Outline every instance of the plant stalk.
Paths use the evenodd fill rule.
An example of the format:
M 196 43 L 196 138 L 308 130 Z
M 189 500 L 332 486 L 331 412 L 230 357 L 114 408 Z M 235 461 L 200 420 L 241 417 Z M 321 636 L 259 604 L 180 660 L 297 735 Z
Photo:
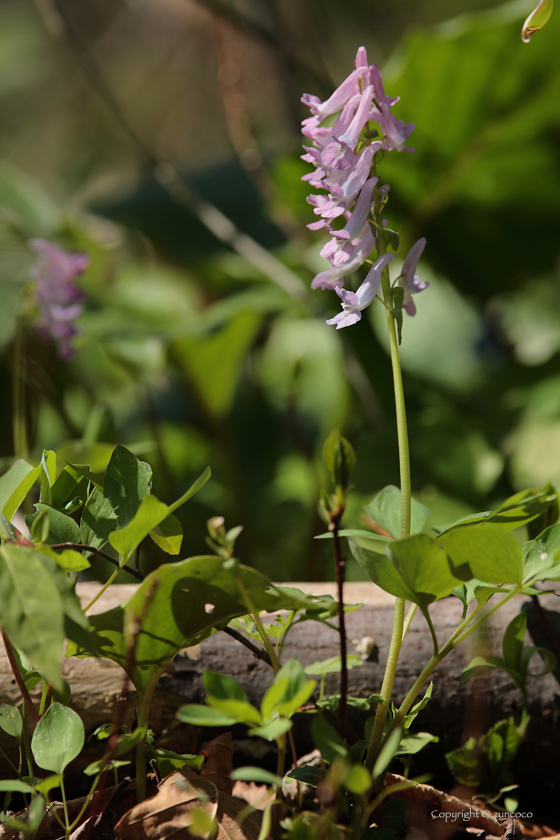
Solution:
M 348 687 L 347 644 L 344 605 L 345 558 L 341 555 L 339 531 L 343 510 L 338 509 L 332 520 L 333 532 L 333 550 L 335 562 L 335 570 L 336 574 L 339 628 L 339 636 L 341 667 L 340 676 L 340 700 L 338 710 L 338 732 L 343 741 L 345 736 L 345 722 L 347 703 Z
M 410 536 L 411 510 L 411 488 L 409 450 L 405 401 L 396 324 L 395 318 L 392 313 L 393 299 L 389 273 L 386 267 L 382 273 L 382 285 L 384 298 L 387 308 L 387 320 L 394 387 L 400 471 L 401 497 L 401 528 L 400 539 Z M 385 702 L 378 705 L 366 758 L 366 767 L 371 771 L 380 748 L 385 721 L 392 692 L 403 637 L 405 602 L 403 598 L 396 598 L 393 622 L 393 630 L 381 692 Z M 377 243 L 377 259 L 386 254 L 386 245 L 382 230 L 380 206 L 377 199 L 376 203 Z

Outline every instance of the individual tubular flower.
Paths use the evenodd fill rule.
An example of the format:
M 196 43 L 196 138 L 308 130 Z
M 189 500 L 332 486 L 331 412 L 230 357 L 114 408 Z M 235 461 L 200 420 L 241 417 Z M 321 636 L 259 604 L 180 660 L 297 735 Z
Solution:
M 35 282 L 34 296 L 39 312 L 37 326 L 41 334 L 55 342 L 59 356 L 65 360 L 69 359 L 75 354 L 70 340 L 80 331 L 74 322 L 82 313 L 81 302 L 85 296 L 73 282 L 88 266 L 90 261 L 87 255 L 80 253 L 69 253 L 42 239 L 34 239 L 29 242 L 30 247 L 39 254 L 39 260 L 30 273 Z
M 421 238 L 413 245 L 404 261 L 401 274 L 398 280 L 398 285 L 405 290 L 403 302 L 403 307 L 409 316 L 414 316 L 417 310 L 412 295 L 421 292 L 429 286 L 428 281 L 420 281 L 418 274 L 416 274 L 417 266 L 423 251 L 426 244 L 426 238 Z
M 361 311 L 372 303 L 378 293 L 381 282 L 382 272 L 386 265 L 395 258 L 395 254 L 385 254 L 377 260 L 368 273 L 365 279 L 356 292 L 352 292 L 342 288 L 336 288 L 336 292 L 342 301 L 342 311 L 331 319 L 327 320 L 326 324 L 335 325 L 339 329 L 355 324 L 362 318 Z

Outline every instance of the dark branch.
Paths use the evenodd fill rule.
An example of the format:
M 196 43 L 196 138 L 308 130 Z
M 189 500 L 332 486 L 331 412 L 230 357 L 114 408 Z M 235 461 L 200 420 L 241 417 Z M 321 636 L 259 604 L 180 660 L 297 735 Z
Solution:
M 141 582 L 144 580 L 144 576 L 137 570 L 127 566 L 120 566 L 117 560 L 101 550 L 89 545 L 79 543 L 65 542 L 64 543 L 54 544 L 48 547 L 53 549 L 66 548 L 84 551 L 88 551 L 102 558 L 123 571 L 127 572 Z
M 238 631 L 228 626 L 228 627 L 223 628 L 223 632 L 230 636 L 250 650 L 254 656 L 272 667 L 269 655 L 265 650 L 260 648 L 255 645 Z

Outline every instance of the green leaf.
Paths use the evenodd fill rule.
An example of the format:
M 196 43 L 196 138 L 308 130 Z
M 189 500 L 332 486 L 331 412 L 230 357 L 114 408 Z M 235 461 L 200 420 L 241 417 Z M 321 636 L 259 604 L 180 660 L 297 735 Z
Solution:
M 13 541 L 17 540 L 18 535 L 17 531 L 10 521 L 0 511 L 0 539 L 5 540 Z
M 434 540 L 424 534 L 417 534 L 406 539 L 393 542 L 388 547 L 394 566 L 407 587 L 415 596 L 411 599 L 424 610 L 433 600 L 449 595 L 457 585 L 457 579 L 451 572 L 446 554 Z
M 34 787 L 35 791 L 45 796 L 54 788 L 59 787 L 62 780 L 64 776 L 57 774 L 55 774 L 50 776 L 35 783 Z
M 365 512 L 379 525 L 396 539 L 399 539 L 401 532 L 401 490 L 393 485 L 388 485 L 378 493 L 374 500 L 364 508 Z M 424 506 L 412 498 L 411 503 L 411 535 L 421 532 L 431 512 Z
M 279 776 L 261 768 L 248 766 L 237 768 L 229 775 L 231 779 L 243 781 L 251 781 L 272 786 L 282 786 L 282 780 Z
M 402 729 L 398 727 L 392 731 L 383 745 L 376 760 L 373 770 L 373 777 L 378 778 L 386 769 L 396 754 L 399 746 L 402 735 Z
M 260 726 L 249 729 L 247 733 L 251 736 L 257 736 L 269 741 L 276 740 L 286 733 L 292 726 L 291 721 L 284 717 L 279 717 Z
M 171 349 L 172 356 L 183 369 L 202 403 L 211 416 L 219 418 L 227 414 L 232 404 L 245 359 L 260 327 L 262 314 L 252 311 L 244 311 L 231 317 L 223 327 L 206 335 L 190 336 L 175 341 Z
M 61 511 L 68 503 L 77 498 L 79 499 L 81 503 L 85 503 L 88 497 L 90 481 L 83 475 L 77 472 L 75 468 L 70 465 L 66 465 L 54 483 L 51 489 L 52 499 L 51 506 Z M 88 466 L 82 466 L 83 469 L 88 470 Z
M 24 460 L 18 459 L 0 479 L 0 509 L 6 518 L 11 521 L 22 502 L 35 482 L 40 476 L 42 472 L 42 467 L 40 466 L 34 468 Z
M 419 752 L 430 743 L 439 743 L 439 738 L 438 737 L 426 732 L 422 732 L 412 733 L 406 732 L 401 739 L 399 746 L 395 754 L 396 756 L 417 754 Z
M 32 752 L 38 766 L 61 775 L 70 762 L 79 755 L 84 744 L 85 738 L 84 726 L 79 716 L 72 710 L 55 702 L 49 708 L 37 725 L 33 734 L 31 745 Z
M 509 498 L 495 511 L 484 512 L 467 517 L 455 523 L 442 532 L 441 536 L 455 530 L 460 529 L 476 524 L 487 524 L 498 525 L 507 530 L 511 530 L 529 523 L 548 510 L 550 506 L 554 506 L 557 501 L 557 494 L 550 486 L 539 492 L 531 489 L 520 492 Z
M 460 528 L 447 533 L 443 540 L 448 557 L 457 576 L 465 569 L 470 570 L 470 575 L 484 582 L 497 584 L 520 583 L 523 579 L 523 564 L 521 547 L 515 538 L 501 526 L 494 524 L 476 524 Z
M 107 543 L 110 534 L 116 530 L 118 525 L 116 514 L 110 501 L 103 496 L 101 491 L 96 486 L 89 497 L 82 512 L 81 525 L 81 543 L 100 549 Z
M 325 675 L 331 673 L 338 673 L 341 669 L 341 656 L 340 655 L 321 661 L 312 663 L 305 668 L 305 674 L 310 675 Z M 348 670 L 358 667 L 363 666 L 363 659 L 357 655 L 351 654 L 346 656 L 346 661 Z
M 333 430 L 327 439 L 323 447 L 323 462 L 328 473 L 335 487 L 340 487 L 344 492 L 349 488 L 350 475 L 356 463 L 356 457 L 353 449 L 350 443 L 340 434 L 339 430 Z
M 202 474 L 201 474 L 184 494 L 175 502 L 169 506 L 169 512 L 172 513 L 198 492 L 207 482 L 211 476 L 211 471 L 210 467 L 206 467 Z
M 141 541 L 158 525 L 168 516 L 169 508 L 152 495 L 147 495 L 141 501 L 135 514 L 124 527 L 120 528 L 109 535 L 109 543 L 125 558 L 129 558 Z
M 214 707 L 190 704 L 181 707 L 177 713 L 177 717 L 181 722 L 199 726 L 230 726 L 238 722 L 236 718 L 230 715 L 225 714 Z
M 348 751 L 346 746 L 334 728 L 329 723 L 319 716 L 315 716 L 312 722 L 311 729 L 312 738 L 315 745 L 320 752 L 322 756 L 331 765 L 336 758 L 347 758 Z
M 233 699 L 241 701 L 247 701 L 246 693 L 236 680 L 231 676 L 210 670 L 203 671 L 203 683 L 206 693 L 211 696 L 218 699 Z
M 30 660 L 39 664 L 51 683 L 57 688 L 61 687 L 59 660 L 64 637 L 62 600 L 57 587 L 34 550 L 25 546 L 5 545 L 0 550 L 0 613 L 3 627 L 11 640 Z
M 352 554 L 362 569 L 372 581 L 384 590 L 397 597 L 416 603 L 416 597 L 412 591 L 405 583 L 398 571 L 386 556 L 357 545 L 351 542 L 350 547 Z
M 64 634 L 68 640 L 82 646 L 93 653 L 94 651 L 90 637 L 88 620 L 84 613 L 79 600 L 75 592 L 75 587 L 73 582 L 70 578 L 59 566 L 56 557 L 53 559 L 54 552 L 47 550 L 36 550 L 35 554 L 48 573 L 50 578 L 55 585 L 62 601 L 62 609 L 64 624 Z M 62 690 L 62 686 L 58 685 L 57 689 Z M 42 663 L 39 664 L 42 670 Z
M 323 768 L 310 765 L 306 765 L 301 767 L 297 767 L 291 770 L 287 775 L 288 778 L 292 778 L 297 780 L 312 787 L 319 787 L 325 779 L 327 775 L 327 771 Z
M 32 540 L 36 543 L 46 543 L 50 528 L 50 520 L 48 515 L 48 511 L 45 509 L 32 516 L 30 515 L 25 517 L 25 521 L 31 535 Z
M 17 738 L 21 737 L 23 727 L 22 718 L 18 708 L 4 703 L 0 707 L 0 728 L 10 735 Z
M 550 18 L 552 14 L 554 0 L 541 0 L 524 22 L 521 36 L 524 43 L 529 43 L 533 34 L 543 28 Z
M 404 723 L 404 730 L 408 729 L 419 713 L 421 711 L 426 707 L 432 696 L 433 692 L 433 682 L 431 682 L 426 690 L 423 698 L 411 708 L 410 712 L 405 716 Z
M 31 530 L 35 522 L 41 514 L 48 517 L 49 523 L 48 533 L 45 542 L 50 545 L 67 542 L 76 543 L 80 543 L 80 528 L 72 518 L 50 506 L 42 503 L 34 505 L 38 513 L 24 517 L 27 527 Z
M 149 464 L 141 461 L 123 446 L 119 445 L 113 450 L 106 472 L 104 483 L 104 495 L 110 502 L 116 514 L 119 528 L 123 528 L 134 519 L 142 501 L 151 492 L 152 476 L 152 470 Z
M 560 524 L 549 527 L 536 539 L 524 544 L 523 549 L 524 582 L 534 582 L 542 580 L 555 580 L 560 579 Z
M 53 557 L 61 569 L 66 572 L 76 572 L 84 570 L 90 567 L 91 565 L 84 555 L 77 551 L 72 549 L 66 549 L 59 553 L 54 551 L 48 555 Z
M 57 458 L 55 452 L 45 450 L 42 455 L 41 462 L 42 471 L 41 478 L 40 502 L 48 505 L 52 505 L 52 496 L 51 487 L 56 478 Z
M 142 694 L 154 687 L 167 664 L 182 648 L 196 644 L 213 633 L 216 626 L 223 626 L 232 619 L 247 614 L 247 609 L 235 577 L 240 578 L 256 609 L 272 611 L 310 606 L 317 602 L 295 589 L 275 587 L 259 572 L 240 565 L 234 575 L 224 569 L 222 560 L 214 556 L 200 556 L 176 563 L 163 565 L 147 576 L 131 599 L 110 611 L 91 616 L 92 640 L 98 655 L 111 659 L 125 668 L 128 659 L 125 632 L 125 615 L 129 626 L 134 627 L 136 622 L 141 621 L 141 629 L 136 639 L 135 661 L 129 675 L 137 690 Z M 77 645 L 69 645 L 67 655 L 90 655 Z
M 29 793 L 33 793 L 34 791 L 33 787 L 19 780 L 0 780 L 0 792 Z
M 489 672 L 490 670 L 499 669 L 507 670 L 505 661 L 501 658 L 493 656 L 478 655 L 473 658 L 469 664 L 462 672 L 459 678 L 459 685 L 461 685 L 473 677 L 482 675 Z
M 356 537 L 373 540 L 381 542 L 391 542 L 392 538 L 379 535 L 373 531 L 369 531 L 362 529 L 343 529 L 338 532 L 339 537 Z M 333 539 L 333 534 L 331 531 L 315 536 L 314 539 Z
M 343 785 L 348 791 L 357 795 L 363 795 L 372 787 L 372 777 L 364 765 L 360 764 L 354 764 L 349 769 L 347 773 L 344 777 Z
M 155 543 L 163 550 L 167 553 L 173 555 L 178 555 L 181 549 L 183 534 L 183 530 L 181 522 L 170 513 L 156 528 L 150 531 L 150 536 Z
M 207 700 L 208 705 L 218 710 L 224 714 L 233 717 L 237 722 L 249 725 L 260 725 L 263 721 L 260 713 L 256 708 L 246 701 L 234 699 L 219 699 L 208 695 Z
M 519 614 L 512 619 L 505 630 L 502 642 L 502 649 L 503 657 L 508 667 L 517 671 L 522 671 L 522 664 L 524 643 L 527 627 L 527 614 L 525 610 L 521 610 Z

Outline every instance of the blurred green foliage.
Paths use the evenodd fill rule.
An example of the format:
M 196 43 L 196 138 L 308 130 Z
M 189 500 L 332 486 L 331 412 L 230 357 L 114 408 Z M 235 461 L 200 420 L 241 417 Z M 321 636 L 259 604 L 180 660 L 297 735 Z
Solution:
M 242 559 L 279 580 L 333 577 L 328 542 L 312 540 L 323 528 L 316 500 L 324 477 L 320 456 L 325 437 L 338 426 L 358 455 L 345 527 L 364 527 L 361 509 L 383 485 L 399 480 L 391 378 L 381 308 L 352 329 L 336 332 L 323 322 L 339 308 L 333 293 L 307 291 L 312 275 L 323 268 L 320 237 L 304 228 L 311 218 L 297 131 L 302 91 L 323 95 L 346 75 L 359 41 L 384 68 L 385 90 L 401 97 L 397 116 L 417 124 L 411 140 L 418 152 L 388 155 L 380 172 L 391 188 L 387 218 L 402 233 L 398 259 L 420 235 L 428 239 L 420 274 L 431 282 L 415 319 L 405 319 L 402 352 L 409 412 L 414 493 L 434 514 L 429 524 L 442 524 L 472 510 L 490 508 L 517 489 L 560 480 L 560 92 L 559 14 L 525 47 L 519 32 L 531 2 L 357 2 L 342 16 L 339 3 L 326 2 L 320 20 L 314 4 L 271 4 L 256 1 L 235 7 L 274 36 L 276 47 L 204 10 L 204 2 L 108 3 L 58 4 L 73 24 L 60 44 L 44 28 L 57 29 L 56 5 L 42 20 L 31 3 L 0 2 L 2 80 L 0 91 L 0 227 L 2 455 L 5 470 L 11 462 L 10 386 L 15 320 L 33 260 L 26 239 L 38 235 L 91 255 L 91 265 L 80 283 L 89 296 L 74 361 L 65 365 L 38 337 L 31 342 L 22 375 L 26 385 L 34 455 L 50 447 L 63 459 L 103 470 L 117 441 L 154 466 L 156 496 L 168 503 L 182 493 L 208 462 L 214 477 L 181 515 L 185 531 L 182 557 L 204 551 L 204 520 L 224 514 L 228 526 L 245 525 L 237 546 Z M 291 295 L 252 262 L 222 245 L 185 204 L 172 200 L 113 116 L 93 83 L 81 75 L 72 52 L 91 57 L 138 135 L 183 172 L 189 185 L 301 279 L 301 294 Z M 140 561 L 145 572 L 165 559 L 150 545 Z

